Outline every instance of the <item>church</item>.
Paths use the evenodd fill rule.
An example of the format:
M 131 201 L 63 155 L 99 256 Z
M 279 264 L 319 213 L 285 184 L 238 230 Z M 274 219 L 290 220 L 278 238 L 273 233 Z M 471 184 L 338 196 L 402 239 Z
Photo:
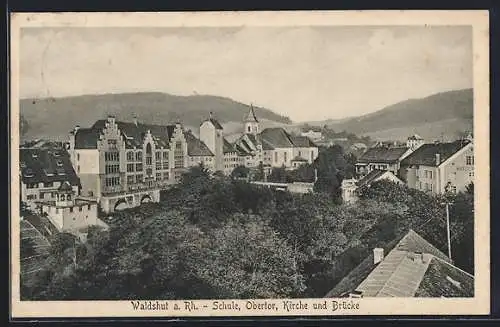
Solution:
M 250 168 L 256 168 L 261 164 L 268 169 L 282 167 L 289 169 L 295 169 L 304 164 L 310 164 L 318 157 L 318 147 L 308 137 L 292 135 L 282 128 L 268 128 L 261 130 L 253 106 L 250 106 L 249 110 L 243 121 L 243 133 L 232 143 L 228 142 L 224 137 L 222 125 L 218 121 L 211 117 L 203 122 L 200 127 L 200 138 L 215 155 L 215 170 L 224 171 L 227 175 L 236 167 L 241 165 Z

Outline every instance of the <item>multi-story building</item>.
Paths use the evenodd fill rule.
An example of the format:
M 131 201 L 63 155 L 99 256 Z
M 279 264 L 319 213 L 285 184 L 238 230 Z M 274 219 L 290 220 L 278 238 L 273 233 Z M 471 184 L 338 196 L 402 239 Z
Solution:
M 65 149 L 59 148 L 45 148 L 20 148 L 20 189 L 21 201 L 25 202 L 32 209 L 36 209 L 38 201 L 46 201 L 55 200 L 57 196 L 57 190 L 63 183 L 68 182 L 75 194 L 79 194 L 80 181 L 72 166 L 69 154 Z
M 386 170 L 381 170 L 375 169 L 360 179 L 358 180 L 354 178 L 348 179 L 343 179 L 341 186 L 342 198 L 344 203 L 350 203 L 355 202 L 358 198 L 357 193 L 358 189 L 365 187 L 370 187 L 374 183 L 381 180 L 386 180 L 398 184 L 405 184 L 397 176 L 390 171 Z
M 442 194 L 448 191 L 455 192 L 460 191 L 464 191 L 468 185 L 474 181 L 474 154 L 473 143 L 469 140 L 458 140 L 453 142 L 443 143 L 423 144 L 401 162 L 401 176 L 410 188 L 426 191 L 438 194 Z
M 244 121 L 244 133 L 235 141 L 235 145 L 241 147 L 244 152 L 250 154 L 245 163 L 246 167 L 257 167 L 261 162 L 264 166 L 271 167 L 283 167 L 291 169 L 296 168 L 302 163 L 311 163 L 318 157 L 318 148 L 308 137 L 291 135 L 284 128 L 267 128 L 260 132 L 259 123 L 255 115 L 252 105 Z
M 117 122 L 114 116 L 110 116 L 105 120 L 99 120 L 90 128 L 82 128 L 76 127 L 70 134 L 68 149 L 73 166 L 80 178 L 83 195 L 97 198 L 104 212 L 108 212 L 129 207 L 135 207 L 144 202 L 159 202 L 160 189 L 164 188 L 178 180 L 189 164 L 188 145 L 184 129 L 180 123 L 165 126 L 144 124 L 136 122 Z
M 396 175 L 398 175 L 400 167 L 401 161 L 412 152 L 412 149 L 408 147 L 398 147 L 383 145 L 378 145 L 368 149 L 357 161 L 356 166 L 356 174 L 363 176 L 374 170 L 386 170 L 391 172 Z

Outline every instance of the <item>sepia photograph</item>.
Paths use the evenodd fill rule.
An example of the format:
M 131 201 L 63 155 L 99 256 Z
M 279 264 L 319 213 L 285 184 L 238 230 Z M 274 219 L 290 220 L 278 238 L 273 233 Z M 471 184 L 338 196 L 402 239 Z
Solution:
M 453 311 L 453 300 L 466 301 L 460 310 L 487 311 L 489 306 L 489 192 L 488 115 L 487 53 L 476 52 L 488 49 L 487 13 L 469 13 L 486 27 L 486 35 L 457 14 L 447 24 L 432 17 L 409 15 L 407 20 L 376 19 L 377 13 L 367 13 L 350 22 L 346 13 L 329 18 L 313 15 L 299 24 L 298 15 L 285 15 L 273 25 L 272 14 L 192 15 L 173 14 L 150 20 L 106 14 L 117 19 L 103 23 L 89 13 L 46 17 L 42 14 L 21 14 L 13 31 L 12 131 L 11 213 L 13 297 L 19 306 L 37 303 L 40 307 L 20 310 L 24 314 L 48 314 L 45 305 L 83 313 L 88 302 L 102 315 L 200 315 L 390 314 L 382 301 L 400 301 L 399 313 L 413 314 L 407 301 L 435 301 L 427 306 L 436 312 L 442 300 Z M 107 311 L 100 301 L 123 303 L 116 314 Z

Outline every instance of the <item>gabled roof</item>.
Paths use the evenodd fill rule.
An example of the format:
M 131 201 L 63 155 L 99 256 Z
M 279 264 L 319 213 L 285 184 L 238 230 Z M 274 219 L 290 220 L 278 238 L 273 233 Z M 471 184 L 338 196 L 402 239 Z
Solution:
M 237 151 L 234 146 L 234 145 L 229 142 L 226 138 L 223 138 L 223 153 L 226 153 L 237 152 Z
M 415 165 L 436 166 L 436 154 L 439 154 L 440 159 L 440 163 L 442 163 L 464 147 L 470 143 L 470 141 L 464 140 L 459 140 L 452 142 L 446 143 L 442 143 L 424 144 L 417 149 L 403 160 L 401 163 L 403 165 Z
M 316 147 L 316 145 L 306 136 L 300 136 L 290 135 L 290 138 L 292 142 L 295 147 Z
M 214 118 L 210 118 L 204 121 L 204 122 L 208 121 L 212 123 L 214 127 L 218 130 L 223 130 L 223 128 L 221 124 L 215 119 Z
M 265 128 L 260 134 L 262 141 L 265 141 L 272 145 L 275 148 L 290 148 L 294 146 L 293 141 L 292 143 L 291 136 L 282 128 Z
M 70 184 L 66 181 L 65 180 L 62 184 L 61 182 L 60 188 L 59 186 L 58 191 L 69 192 L 73 191 L 73 190 Z
M 362 187 L 366 185 L 369 185 L 377 179 L 386 173 L 387 171 L 375 169 L 371 171 L 357 182 L 356 184 L 358 187 Z
M 170 140 L 176 127 L 175 125 L 158 125 L 116 121 L 116 123 L 124 139 L 126 148 L 142 147 L 143 139 L 147 132 L 150 131 L 157 147 L 161 147 L 168 148 Z M 75 136 L 75 149 L 95 149 L 100 135 L 106 126 L 107 120 L 97 120 L 91 128 L 81 128 L 76 131 Z
M 407 152 L 408 148 L 406 147 L 396 147 L 379 146 L 373 147 L 368 149 L 358 160 L 359 163 L 392 163 L 396 162 L 401 159 L 402 156 Z
M 251 105 L 244 121 L 247 122 L 258 122 L 258 121 L 256 117 L 253 106 Z
M 350 292 L 357 291 L 362 292 L 364 297 L 384 296 L 389 297 L 440 296 L 473 296 L 473 276 L 452 265 L 449 258 L 411 229 L 399 242 L 394 241 L 383 250 L 389 252 L 380 263 L 374 266 L 372 253 L 346 276 L 328 293 L 325 297 L 341 297 Z
M 34 183 L 61 182 L 67 181 L 72 185 L 80 185 L 80 182 L 73 168 L 68 152 L 63 149 L 38 149 L 22 148 L 20 151 L 20 163 L 21 179 L 23 183 L 28 184 Z
M 184 133 L 187 142 L 188 152 L 188 156 L 214 156 L 214 155 L 203 141 L 200 140 L 196 137 L 190 132 L 189 131 Z

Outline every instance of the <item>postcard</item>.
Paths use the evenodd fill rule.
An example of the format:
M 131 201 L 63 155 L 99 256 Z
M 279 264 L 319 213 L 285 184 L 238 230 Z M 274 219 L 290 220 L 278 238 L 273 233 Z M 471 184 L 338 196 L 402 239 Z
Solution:
M 11 310 L 12 318 L 113 317 L 449 315 L 488 314 L 490 310 L 489 113 L 489 31 L 487 11 L 278 11 L 274 12 L 49 13 L 16 13 L 11 15 L 10 72 L 10 171 Z

